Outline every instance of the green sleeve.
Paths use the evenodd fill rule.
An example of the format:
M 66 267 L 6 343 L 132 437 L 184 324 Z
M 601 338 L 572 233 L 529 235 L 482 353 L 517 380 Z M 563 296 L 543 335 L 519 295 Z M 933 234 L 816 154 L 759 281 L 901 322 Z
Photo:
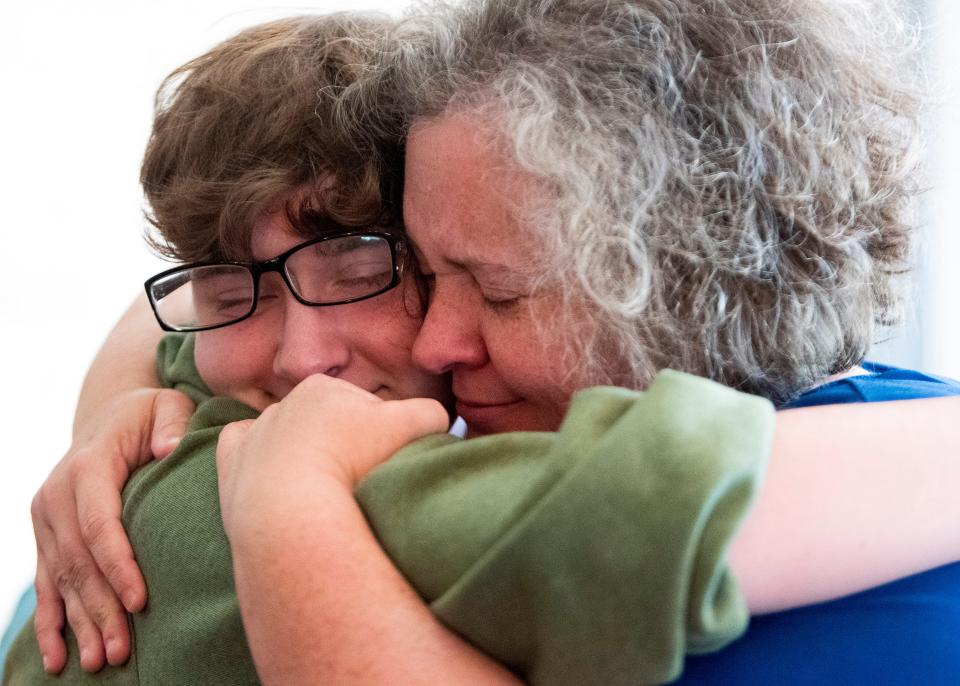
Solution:
M 587 389 L 576 396 L 559 433 L 512 433 L 466 441 L 434 436 L 409 447 L 373 473 L 358 489 L 358 498 L 385 548 L 444 623 L 536 684 L 632 684 L 670 681 L 681 673 L 684 654 L 717 650 L 744 632 L 748 618 L 746 606 L 724 561 L 724 551 L 753 497 L 772 439 L 773 411 L 769 403 L 698 378 L 666 370 L 643 394 L 612 388 Z

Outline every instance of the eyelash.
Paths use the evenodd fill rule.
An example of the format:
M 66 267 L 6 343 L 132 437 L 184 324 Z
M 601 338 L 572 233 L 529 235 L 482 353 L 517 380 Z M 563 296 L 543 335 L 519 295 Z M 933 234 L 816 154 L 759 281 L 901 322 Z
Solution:
M 497 313 L 505 313 L 513 309 L 518 304 L 520 300 L 519 296 L 503 299 L 492 299 L 486 296 L 482 296 L 485 306 L 489 309 Z
M 492 311 L 499 314 L 506 313 L 514 308 L 519 302 L 521 298 L 520 296 L 496 299 L 488 297 L 481 292 L 481 297 L 485 306 Z M 427 292 L 428 300 L 432 295 L 435 285 L 436 278 L 434 273 L 426 273 L 420 272 L 419 277 Z

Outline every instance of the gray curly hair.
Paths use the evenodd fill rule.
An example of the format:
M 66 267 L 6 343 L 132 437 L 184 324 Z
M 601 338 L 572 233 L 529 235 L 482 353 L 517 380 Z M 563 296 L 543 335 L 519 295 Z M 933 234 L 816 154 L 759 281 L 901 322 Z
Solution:
M 469 0 L 457 5 L 435 3 L 400 24 L 397 37 L 372 70 L 344 95 L 341 112 L 348 119 L 363 111 L 361 128 L 380 136 L 401 138 L 413 120 L 463 112 L 486 125 L 488 137 L 544 190 L 522 207 L 524 224 L 538 235 L 552 264 L 538 256 L 544 286 L 558 274 L 567 309 L 571 368 L 586 374 L 586 383 L 619 383 L 643 388 L 660 368 L 677 368 L 782 402 L 813 384 L 860 362 L 880 329 L 897 322 L 911 254 L 910 204 L 918 191 L 916 42 L 897 6 L 874 0 Z

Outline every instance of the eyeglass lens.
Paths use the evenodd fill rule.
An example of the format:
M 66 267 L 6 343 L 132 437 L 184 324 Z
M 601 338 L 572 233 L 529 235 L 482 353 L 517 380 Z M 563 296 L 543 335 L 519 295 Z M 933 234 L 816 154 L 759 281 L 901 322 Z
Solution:
M 288 284 L 300 299 L 314 305 L 335 304 L 370 296 L 388 288 L 394 279 L 393 254 L 389 242 L 381 236 L 358 235 L 339 237 L 305 245 L 287 256 L 283 270 Z M 247 317 L 256 307 L 254 273 L 244 265 L 221 264 L 190 267 L 170 274 L 152 283 L 151 293 L 159 318 L 167 325 L 176 329 L 200 328 L 225 324 Z
M 394 275 L 391 247 L 386 240 L 377 236 L 349 236 L 329 240 L 306 246 L 290 255 L 286 262 L 285 272 L 292 287 L 303 300 L 316 304 L 334 303 L 357 298 L 377 292 L 389 285 Z

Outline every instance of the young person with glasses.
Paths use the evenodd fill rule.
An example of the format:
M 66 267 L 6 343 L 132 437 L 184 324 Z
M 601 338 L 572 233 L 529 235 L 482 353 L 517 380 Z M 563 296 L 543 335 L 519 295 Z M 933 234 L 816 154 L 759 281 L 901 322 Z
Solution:
M 157 351 L 157 371 L 166 386 L 185 392 L 196 404 L 187 440 L 165 460 L 139 472 L 126 489 L 123 516 L 151 592 L 151 610 L 133 616 L 129 630 L 124 619 L 101 626 L 75 596 L 64 596 L 66 614 L 80 639 L 58 684 L 104 679 L 112 683 L 255 683 L 233 590 L 229 553 L 217 506 L 214 450 L 219 429 L 227 422 L 256 416 L 313 373 L 334 376 L 381 399 L 428 398 L 449 405 L 449 380 L 414 368 L 409 352 L 420 321 L 422 297 L 376 155 L 358 151 L 331 122 L 329 98 L 318 106 L 317 93 L 352 78 L 386 24 L 381 19 L 352 15 L 288 18 L 248 29 L 171 73 L 158 92 L 155 122 L 142 167 L 142 181 L 156 233 L 150 240 L 160 253 L 184 263 L 149 279 L 145 288 L 160 326 L 171 333 Z M 54 650 L 41 657 L 28 627 L 13 645 L 3 683 L 44 683 L 44 670 L 61 671 L 65 655 Z M 104 416 L 137 412 L 170 396 L 131 394 L 119 399 Z M 36 629 L 43 627 L 43 602 L 55 589 L 55 579 L 39 574 L 36 585 L 41 609 Z M 132 633 L 137 638 L 132 660 L 95 678 L 82 670 L 126 661 Z

